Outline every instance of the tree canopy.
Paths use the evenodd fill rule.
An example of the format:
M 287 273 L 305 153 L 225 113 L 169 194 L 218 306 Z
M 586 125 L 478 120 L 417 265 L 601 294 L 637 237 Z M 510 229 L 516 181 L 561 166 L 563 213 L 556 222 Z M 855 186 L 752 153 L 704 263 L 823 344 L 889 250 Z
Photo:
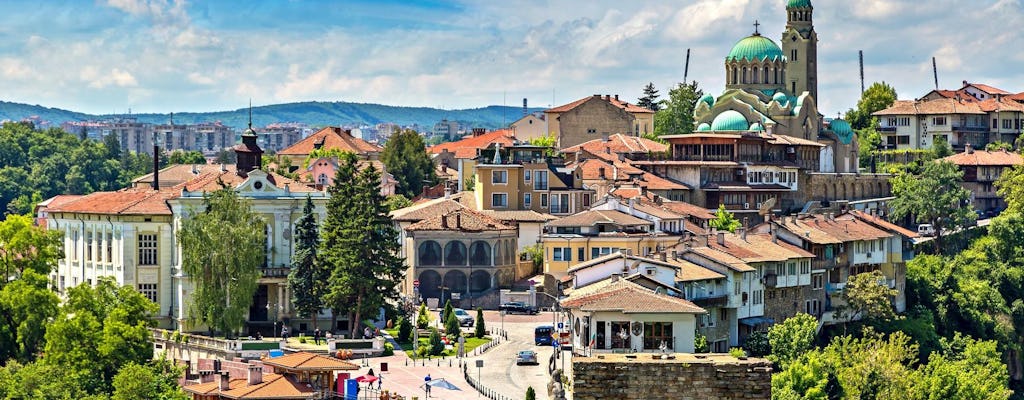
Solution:
M 188 307 L 192 324 L 205 323 L 209 328 L 228 334 L 237 332 L 244 324 L 261 272 L 261 268 L 265 263 L 265 220 L 251 210 L 251 201 L 240 197 L 233 189 L 225 188 L 205 196 L 203 210 L 189 210 L 190 215 L 185 218 L 177 235 L 182 251 L 181 268 L 194 285 Z
M 654 132 L 657 136 L 673 134 L 683 134 L 692 133 L 695 128 L 693 115 L 696 103 L 703 94 L 696 81 L 690 83 L 680 83 L 669 91 L 669 99 L 661 104 L 662 108 L 655 113 Z
M 381 160 L 384 164 L 388 173 L 392 174 L 397 182 L 397 193 L 403 194 L 408 198 L 414 197 L 420 193 L 424 185 L 433 186 L 438 182 L 434 165 L 426 151 L 425 145 L 421 136 L 415 131 L 408 128 L 391 135 L 387 142 L 381 155 Z
M 872 113 L 879 111 L 892 106 L 897 98 L 897 94 L 894 88 L 884 82 L 875 82 L 866 89 L 859 100 L 855 109 L 850 109 L 846 114 L 846 119 L 854 130 L 860 130 L 872 127 Z
M 317 253 L 319 244 L 318 229 L 312 199 L 307 196 L 302 215 L 295 227 L 295 250 L 288 278 L 289 285 L 292 295 L 292 305 L 301 316 L 312 318 L 313 327 L 317 326 L 317 316 L 324 307 L 324 299 L 327 287 L 327 280 L 331 271 L 321 263 L 317 263 Z
M 927 223 L 932 225 L 936 230 L 935 250 L 942 248 L 943 230 L 962 228 L 975 221 L 976 215 L 970 206 L 971 192 L 961 185 L 963 174 L 956 165 L 947 161 L 925 162 L 920 175 L 901 173 L 891 179 L 892 191 L 895 198 L 889 204 L 892 210 L 891 218 L 898 219 L 910 216 L 918 223 Z
M 724 204 L 720 204 L 715 213 L 715 219 L 709 221 L 710 227 L 723 231 L 734 232 L 741 227 L 741 223 L 734 215 L 725 208 Z
M 61 231 L 49 230 L 35 226 L 32 219 L 26 216 L 14 215 L 8 215 L 0 224 L 0 288 L 4 287 L 8 280 L 30 270 L 42 275 L 48 274 L 56 267 L 57 261 L 62 255 L 63 237 Z
M 659 100 L 659 91 L 654 86 L 652 81 L 644 87 L 643 92 L 644 95 L 638 99 L 637 105 L 655 112 L 659 111 L 661 107 L 661 103 Z

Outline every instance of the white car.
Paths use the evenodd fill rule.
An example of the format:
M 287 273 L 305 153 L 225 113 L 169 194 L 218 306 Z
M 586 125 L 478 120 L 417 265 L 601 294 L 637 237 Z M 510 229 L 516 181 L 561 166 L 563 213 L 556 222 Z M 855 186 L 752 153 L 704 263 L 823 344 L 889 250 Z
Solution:
M 921 236 L 925 236 L 930 237 L 936 235 L 936 231 L 932 224 L 922 224 L 918 226 L 917 233 Z

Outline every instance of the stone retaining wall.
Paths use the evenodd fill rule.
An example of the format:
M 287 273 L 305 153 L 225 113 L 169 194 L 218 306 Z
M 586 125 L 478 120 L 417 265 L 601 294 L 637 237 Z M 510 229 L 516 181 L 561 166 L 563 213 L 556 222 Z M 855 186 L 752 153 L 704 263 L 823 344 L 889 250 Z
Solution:
M 690 354 L 676 354 L 673 360 L 654 359 L 654 354 L 637 354 L 633 360 L 622 355 L 607 354 L 596 357 L 578 358 L 573 361 L 573 400 L 597 400 L 610 399 L 633 400 L 657 398 L 666 398 L 686 400 L 771 399 L 771 365 L 766 359 L 754 359 L 740 360 L 725 354 L 708 354 L 701 360 Z

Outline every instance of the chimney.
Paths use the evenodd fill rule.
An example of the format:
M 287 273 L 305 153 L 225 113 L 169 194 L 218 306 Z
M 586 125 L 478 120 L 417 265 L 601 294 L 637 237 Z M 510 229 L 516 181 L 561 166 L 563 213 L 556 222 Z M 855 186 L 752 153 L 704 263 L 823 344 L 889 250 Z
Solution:
M 456 213 L 455 218 L 455 228 L 457 229 L 461 229 L 461 213 Z
M 963 80 L 962 83 L 962 87 L 966 87 L 968 84 L 969 83 L 965 80 Z
M 230 373 L 226 371 L 223 371 L 218 374 L 219 378 L 218 385 L 220 391 L 225 391 L 230 390 Z
M 199 383 L 208 383 L 213 382 L 214 378 L 214 371 L 210 370 L 201 370 L 203 371 L 199 371 Z
M 450 199 L 452 192 L 451 188 L 446 185 L 445 187 L 444 196 L 445 199 Z
M 966 143 L 965 146 L 965 153 L 968 154 L 973 154 L 973 149 L 970 143 Z
M 474 128 L 473 127 L 472 132 L 473 137 L 477 137 L 482 135 L 486 132 L 485 128 Z
M 717 235 L 717 243 L 722 246 L 725 246 L 725 233 L 723 232 L 718 232 Z
M 634 209 L 635 205 L 635 201 L 634 198 L 630 198 L 629 201 L 629 214 L 631 215 L 635 215 L 635 211 Z
M 749 218 L 744 216 L 741 231 L 741 236 L 743 240 L 747 240 L 746 239 L 749 223 Z
M 656 194 L 654 196 L 654 200 L 655 204 L 660 205 L 664 204 L 663 203 L 663 201 L 662 197 Z
M 667 261 L 667 255 L 664 251 L 660 253 L 660 260 L 663 262 Z
M 615 93 L 614 98 L 617 102 L 619 100 L 619 96 L 620 95 L 616 94 Z
M 677 260 L 679 257 L 679 252 L 675 250 L 673 250 L 672 253 L 672 258 L 673 260 Z
M 617 274 L 611 274 L 611 282 L 618 282 L 620 279 L 620 274 L 615 273 Z
M 777 243 L 778 241 L 778 230 L 780 229 L 775 221 L 772 221 L 770 227 L 771 234 L 773 243 Z
M 606 100 L 610 100 L 610 95 L 606 94 L 604 96 L 605 101 Z
M 213 362 L 213 370 L 215 373 L 219 373 L 220 372 L 221 362 L 219 359 L 214 359 Z
M 609 140 L 609 135 L 607 132 L 603 132 L 605 133 L 602 133 L 602 142 L 608 142 Z
M 257 385 L 262 383 L 262 365 L 250 364 L 248 368 L 247 384 L 251 386 L 253 385 Z

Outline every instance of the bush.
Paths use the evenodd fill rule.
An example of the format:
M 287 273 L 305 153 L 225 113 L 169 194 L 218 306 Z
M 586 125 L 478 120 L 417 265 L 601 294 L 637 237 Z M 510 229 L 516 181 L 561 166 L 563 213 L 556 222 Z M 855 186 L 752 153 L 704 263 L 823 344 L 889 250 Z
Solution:
M 450 300 L 449 300 L 445 303 L 441 317 L 441 322 L 447 324 L 447 323 L 449 316 L 453 314 L 453 307 Z
M 416 324 L 418 329 L 426 329 L 429 323 L 429 318 L 427 309 L 425 304 L 421 304 L 418 313 Z
M 758 357 L 762 357 L 771 353 L 771 350 L 768 335 L 765 331 L 758 331 L 750 334 L 747 338 L 744 347 L 749 353 L 751 356 Z
M 382 356 L 390 356 L 394 355 L 394 346 L 390 343 L 385 343 L 384 348 L 384 352 L 383 350 Z
M 422 345 L 420 345 L 417 349 L 415 353 L 417 357 L 426 357 L 430 352 L 430 346 Z
M 405 318 L 403 317 L 399 319 L 398 330 L 398 341 L 401 343 L 410 343 L 412 340 L 412 327 L 410 322 Z
M 308 343 L 306 337 L 302 336 L 301 335 L 298 339 L 299 343 L 304 344 Z
M 695 353 L 709 353 L 710 351 L 709 344 L 705 335 L 697 333 L 695 337 Z
M 441 339 L 441 335 L 436 328 L 431 328 L 431 332 L 429 338 L 429 354 L 434 356 L 439 355 L 444 351 L 444 345 Z
M 743 349 L 733 347 L 735 348 L 730 348 L 729 353 L 732 356 L 736 358 L 742 358 L 747 356 L 747 354 Z
M 474 335 L 478 338 L 482 338 L 486 335 L 486 331 L 484 317 L 482 308 L 478 307 L 477 312 L 475 324 L 475 330 Z
M 536 400 L 536 394 L 534 389 L 530 386 L 528 388 L 526 392 L 525 399 L 528 400 Z
M 445 330 L 447 335 L 457 338 L 461 335 L 461 330 L 459 322 L 455 316 L 453 312 L 449 313 L 445 322 Z

